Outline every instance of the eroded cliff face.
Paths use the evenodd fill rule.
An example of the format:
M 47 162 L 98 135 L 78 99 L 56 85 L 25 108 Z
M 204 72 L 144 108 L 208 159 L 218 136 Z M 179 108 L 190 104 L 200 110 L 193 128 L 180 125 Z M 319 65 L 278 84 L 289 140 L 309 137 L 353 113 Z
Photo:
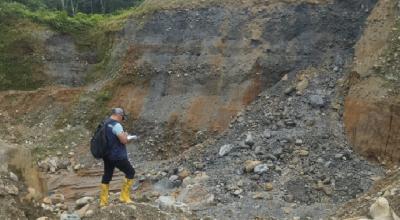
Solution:
M 272 86 L 286 74 L 291 78 L 299 71 L 308 67 L 317 67 L 321 65 L 329 65 L 339 70 L 351 59 L 353 52 L 352 48 L 361 33 L 363 22 L 376 1 L 308 1 L 284 2 L 278 1 L 268 2 L 248 1 L 242 5 L 230 4 L 223 6 L 211 6 L 191 9 L 179 8 L 154 12 L 153 14 L 128 20 L 118 40 L 118 44 L 113 51 L 114 60 L 118 62 L 124 83 L 116 89 L 115 96 L 110 105 L 120 105 L 128 109 L 136 120 L 132 125 L 135 129 L 146 130 L 146 136 L 154 136 L 155 151 L 170 151 L 174 142 L 185 148 L 196 143 L 195 134 L 203 133 L 210 134 L 220 133 L 226 129 L 233 117 L 255 99 L 260 92 Z M 158 131 L 160 135 L 155 135 L 154 131 Z
M 399 133 L 400 111 L 398 87 L 398 74 L 396 72 L 399 66 L 396 58 L 398 49 L 398 38 L 396 18 L 398 11 L 398 6 L 396 1 L 379 1 L 368 20 L 368 24 L 363 36 L 356 46 L 355 58 L 353 67 L 353 71 L 349 80 L 350 89 L 345 101 L 344 116 L 344 120 L 348 137 L 356 150 L 363 155 L 372 159 L 385 163 L 398 163 L 400 158 L 400 145 Z

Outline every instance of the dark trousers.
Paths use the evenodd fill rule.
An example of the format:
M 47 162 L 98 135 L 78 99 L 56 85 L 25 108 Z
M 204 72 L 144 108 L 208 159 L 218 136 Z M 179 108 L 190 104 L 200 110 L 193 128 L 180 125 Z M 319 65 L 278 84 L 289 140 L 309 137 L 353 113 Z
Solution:
M 127 159 L 121 160 L 111 160 L 104 158 L 103 157 L 104 165 L 104 174 L 102 178 L 102 183 L 105 184 L 109 184 L 112 179 L 113 174 L 115 167 L 117 168 L 124 173 L 126 178 L 129 179 L 133 179 L 135 174 L 135 170 Z

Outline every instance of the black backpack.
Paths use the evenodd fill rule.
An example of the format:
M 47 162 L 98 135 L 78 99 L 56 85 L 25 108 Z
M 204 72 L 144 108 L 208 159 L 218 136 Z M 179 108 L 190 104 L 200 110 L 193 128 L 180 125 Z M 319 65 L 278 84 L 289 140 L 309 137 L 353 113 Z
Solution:
M 106 133 L 106 127 L 110 121 L 109 119 L 106 119 L 99 124 L 90 142 L 90 149 L 92 154 L 96 159 L 100 159 L 108 155 L 108 154 L 110 150 L 108 146 L 108 143 Z

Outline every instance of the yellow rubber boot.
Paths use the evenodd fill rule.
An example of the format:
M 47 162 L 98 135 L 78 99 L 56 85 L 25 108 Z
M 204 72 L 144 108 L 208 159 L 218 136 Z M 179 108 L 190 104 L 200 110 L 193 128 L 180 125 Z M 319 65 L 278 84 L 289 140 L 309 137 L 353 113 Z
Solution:
M 130 195 L 131 187 L 133 183 L 133 179 L 129 179 L 125 178 L 123 184 L 121 191 L 120 198 L 119 198 L 122 203 L 133 203 L 133 202 L 130 197 Z
M 109 184 L 101 184 L 100 202 L 100 207 L 103 207 L 108 205 L 108 198 L 109 194 L 108 196 L 109 190 Z

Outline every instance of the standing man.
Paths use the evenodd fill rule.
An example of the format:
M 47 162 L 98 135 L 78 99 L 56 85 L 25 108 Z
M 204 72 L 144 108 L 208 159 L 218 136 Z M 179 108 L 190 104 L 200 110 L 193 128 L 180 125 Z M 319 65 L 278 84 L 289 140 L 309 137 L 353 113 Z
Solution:
M 104 174 L 102 177 L 101 191 L 100 198 L 100 206 L 102 207 L 108 205 L 108 200 L 109 184 L 112 178 L 115 166 L 124 173 L 125 177 L 121 191 L 120 197 L 120 201 L 124 203 L 132 203 L 130 196 L 130 192 L 134 177 L 135 171 L 128 159 L 126 145 L 128 142 L 128 133 L 124 131 L 121 122 L 125 120 L 127 116 L 122 108 L 113 108 L 111 114 L 110 118 L 106 120 L 105 124 L 106 128 L 106 135 L 108 146 L 110 150 L 108 155 L 103 158 L 104 164 Z

